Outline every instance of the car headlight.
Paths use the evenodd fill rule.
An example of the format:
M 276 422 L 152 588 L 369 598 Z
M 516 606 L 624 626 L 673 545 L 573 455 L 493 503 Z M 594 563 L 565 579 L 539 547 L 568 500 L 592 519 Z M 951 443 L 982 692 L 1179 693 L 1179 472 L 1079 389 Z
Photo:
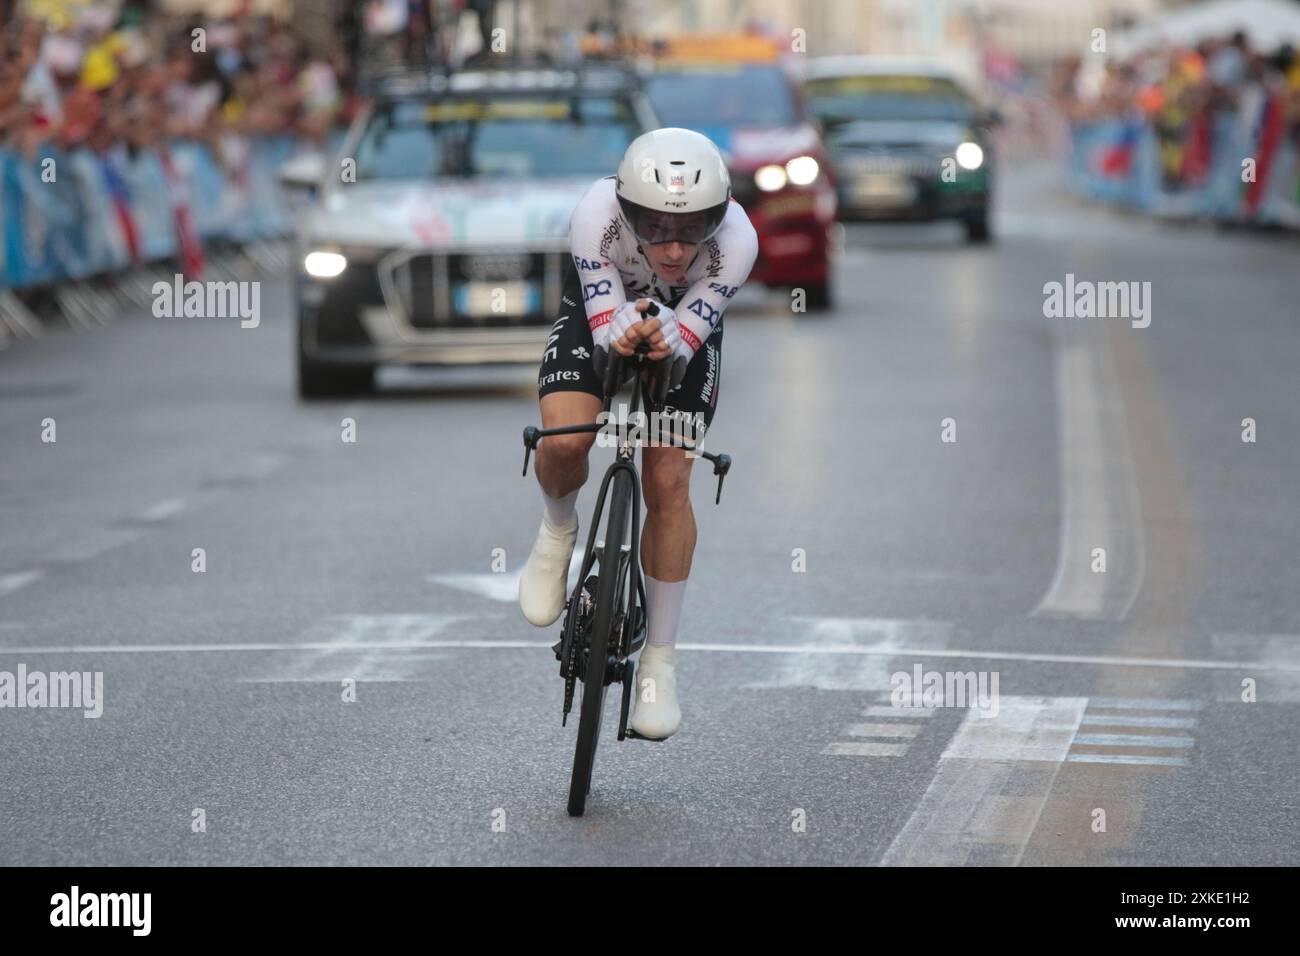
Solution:
M 341 253 L 326 251 L 313 251 L 305 256 L 303 266 L 307 273 L 316 278 L 334 278 L 341 274 L 347 266 L 347 259 Z
M 960 144 L 956 149 L 954 154 L 957 162 L 963 169 L 970 170 L 978 169 L 984 161 L 984 153 L 981 147 L 976 143 L 967 141 Z
M 780 189 L 786 184 L 787 178 L 786 170 L 782 166 L 776 165 L 766 165 L 757 169 L 754 175 L 756 186 L 763 191 L 775 191 Z
M 785 172 L 791 183 L 801 186 L 806 186 L 815 181 L 819 172 L 819 165 L 816 159 L 811 156 L 804 155 L 792 159 L 785 164 Z

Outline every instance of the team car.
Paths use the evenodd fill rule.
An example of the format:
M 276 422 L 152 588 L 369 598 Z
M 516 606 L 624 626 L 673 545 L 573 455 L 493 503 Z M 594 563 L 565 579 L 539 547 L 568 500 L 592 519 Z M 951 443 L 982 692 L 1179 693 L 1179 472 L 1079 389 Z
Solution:
M 803 288 L 808 309 L 825 309 L 831 306 L 831 230 L 834 226 L 837 200 L 834 172 L 818 131 L 805 112 L 795 85 L 769 46 L 766 53 L 738 49 L 733 60 L 701 59 L 706 53 L 721 58 L 731 49 L 725 41 L 694 37 L 691 49 L 670 48 L 646 76 L 646 94 L 664 125 L 688 128 L 708 136 L 722 151 L 730 171 L 733 195 L 747 213 L 759 237 L 759 255 L 749 281 Z
M 990 239 L 989 214 L 993 158 L 987 128 L 997 121 L 997 113 L 980 109 L 958 75 L 942 64 L 922 59 L 883 57 L 830 57 L 810 62 L 801 91 L 811 114 L 818 119 L 838 173 L 839 216 L 845 220 L 959 220 L 973 243 Z
M 297 223 L 298 389 L 303 398 L 364 392 L 372 388 L 380 364 L 435 365 L 537 363 L 560 303 L 562 281 L 569 258 L 567 235 L 571 212 L 594 180 L 614 169 L 631 140 L 658 124 L 633 74 L 613 66 L 570 70 L 505 68 L 402 76 L 385 80 L 330 160 L 281 170 L 285 182 L 319 187 Z

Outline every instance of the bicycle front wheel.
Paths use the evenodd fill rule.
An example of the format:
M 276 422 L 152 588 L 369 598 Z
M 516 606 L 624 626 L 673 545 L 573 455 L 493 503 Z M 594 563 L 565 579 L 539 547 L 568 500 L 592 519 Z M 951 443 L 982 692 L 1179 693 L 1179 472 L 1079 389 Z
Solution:
M 599 571 L 582 695 L 581 709 L 567 811 L 572 816 L 582 816 L 590 786 L 607 687 L 606 668 L 609 650 L 613 645 L 613 629 L 617 618 L 622 546 L 633 493 L 630 474 L 620 469 L 612 478 L 604 545 L 599 555 Z

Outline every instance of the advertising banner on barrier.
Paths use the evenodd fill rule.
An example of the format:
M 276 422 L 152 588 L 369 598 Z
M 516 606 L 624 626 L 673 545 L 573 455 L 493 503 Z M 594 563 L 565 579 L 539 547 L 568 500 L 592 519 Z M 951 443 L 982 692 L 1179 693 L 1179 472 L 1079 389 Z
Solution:
M 1172 145 L 1168 137 L 1140 116 L 1075 124 L 1071 131 L 1070 178 L 1073 189 L 1088 198 L 1174 217 L 1208 217 L 1216 220 L 1300 227 L 1300 165 L 1295 134 L 1286 130 L 1278 97 L 1265 98 L 1256 114 L 1208 113 L 1185 125 L 1183 143 Z
M 220 157 L 200 143 L 181 141 L 160 149 L 140 150 L 131 155 L 121 145 L 102 153 L 83 148 L 67 153 L 51 149 L 34 158 L 0 148 L 0 208 L 4 227 L 0 240 L 0 285 L 20 289 L 111 273 L 137 263 L 174 259 L 187 277 L 203 272 L 203 243 L 220 242 L 239 244 L 287 235 L 292 227 L 291 206 L 277 180 L 278 167 L 301 147 L 293 137 L 279 136 L 224 144 Z

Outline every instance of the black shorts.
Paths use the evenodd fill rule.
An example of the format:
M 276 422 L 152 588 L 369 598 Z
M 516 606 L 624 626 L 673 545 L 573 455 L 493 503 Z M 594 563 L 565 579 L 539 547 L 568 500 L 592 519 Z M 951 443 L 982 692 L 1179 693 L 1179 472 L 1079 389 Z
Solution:
M 570 266 L 565 279 L 561 303 L 561 315 L 553 325 L 539 372 L 539 397 L 555 392 L 579 391 L 604 399 L 603 380 L 596 374 L 592 357 L 594 346 L 584 307 L 576 268 Z M 700 440 L 711 423 L 716 407 L 720 381 L 723 323 L 721 319 L 688 365 L 682 382 L 668 394 L 660 414 L 689 424 L 693 430 L 681 432 Z M 672 308 L 678 303 L 667 303 Z

